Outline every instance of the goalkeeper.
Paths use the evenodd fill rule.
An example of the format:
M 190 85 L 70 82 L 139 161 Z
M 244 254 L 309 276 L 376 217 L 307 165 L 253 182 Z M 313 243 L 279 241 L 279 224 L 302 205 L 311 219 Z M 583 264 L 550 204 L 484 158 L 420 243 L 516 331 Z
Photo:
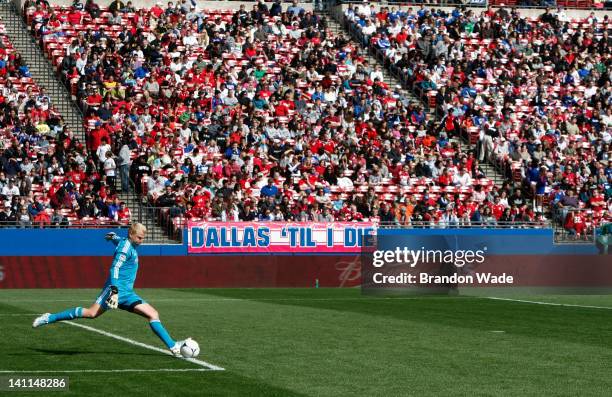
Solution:
M 118 308 L 138 314 L 148 319 L 151 329 L 164 343 L 174 356 L 179 357 L 181 343 L 173 340 L 159 320 L 159 315 L 157 311 L 134 292 L 133 288 L 138 268 L 138 254 L 135 248 L 143 242 L 147 228 L 139 223 L 135 223 L 130 226 L 128 233 L 128 238 L 121 238 L 114 233 L 107 234 L 105 238 L 113 243 L 116 247 L 110 273 L 101 293 L 93 304 L 89 308 L 75 307 L 55 314 L 45 313 L 34 320 L 33 327 L 38 327 L 59 321 L 72 320 L 79 318 L 87 318 L 91 319 L 101 316 L 106 310 Z

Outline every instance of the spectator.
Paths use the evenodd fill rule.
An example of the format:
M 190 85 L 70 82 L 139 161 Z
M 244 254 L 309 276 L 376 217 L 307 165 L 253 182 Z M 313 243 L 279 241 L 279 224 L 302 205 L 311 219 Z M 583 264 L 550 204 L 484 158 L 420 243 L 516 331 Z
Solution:
M 131 152 L 129 147 L 127 143 L 124 143 L 121 148 L 118 158 L 118 167 L 120 176 L 121 186 L 121 191 L 125 193 L 130 191 L 129 180 L 129 170 L 131 163 Z
M 10 201 L 15 197 L 20 195 L 20 191 L 18 187 L 15 184 L 15 180 L 13 179 L 9 179 L 7 184 L 2 188 L 2 194 L 8 202 L 9 201 Z
M 105 153 L 106 159 L 103 164 L 103 167 L 106 178 L 106 184 L 111 187 L 112 190 L 115 190 L 116 182 L 116 164 L 114 160 L 113 155 L 111 151 L 108 151 Z
M 99 211 L 93 203 L 93 199 L 91 195 L 86 195 L 76 207 L 75 210 L 79 217 L 80 218 L 94 217 Z
M 65 227 L 69 225 L 69 222 L 67 218 L 61 212 L 59 208 L 55 208 L 52 215 L 50 219 L 50 225 L 56 227 Z
M 118 219 L 119 222 L 129 222 L 131 218 L 131 212 L 130 210 L 124 202 L 120 202 L 119 204 Z
M 125 8 L 125 4 L 120 0 L 113 0 L 108 7 L 108 11 L 113 14 Z
M 267 185 L 261 188 L 261 196 L 264 197 L 275 197 L 279 195 L 279 191 L 277 187 L 274 184 L 274 183 L 273 179 L 269 178 L 268 181 Z
M 19 211 L 18 215 L 17 216 L 17 224 L 20 228 L 24 228 L 32 226 L 32 220 L 30 215 L 28 212 L 26 207 L 22 207 Z
M 15 223 L 10 219 L 10 209 L 5 208 L 4 206 L 0 206 L 0 227 L 3 227 L 8 226 Z
M 155 202 L 157 207 L 172 207 L 176 202 L 176 196 L 174 192 L 172 190 L 171 186 L 166 186 L 164 192 L 159 196 Z
M 94 19 L 99 17 L 101 12 L 99 6 L 92 0 L 87 0 L 84 8 L 87 13 Z M 78 23 L 80 23 L 80 19 Z M 73 22 L 75 21 L 70 21 Z M 75 24 L 77 23 L 72 23 Z

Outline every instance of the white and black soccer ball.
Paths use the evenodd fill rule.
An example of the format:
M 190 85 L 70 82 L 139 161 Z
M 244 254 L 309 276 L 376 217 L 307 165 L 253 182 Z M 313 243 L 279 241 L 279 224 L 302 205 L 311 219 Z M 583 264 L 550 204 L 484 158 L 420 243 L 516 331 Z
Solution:
M 198 356 L 200 352 L 200 348 L 198 343 L 194 340 L 190 338 L 187 338 L 183 343 L 180 350 L 181 354 L 184 358 L 194 358 Z

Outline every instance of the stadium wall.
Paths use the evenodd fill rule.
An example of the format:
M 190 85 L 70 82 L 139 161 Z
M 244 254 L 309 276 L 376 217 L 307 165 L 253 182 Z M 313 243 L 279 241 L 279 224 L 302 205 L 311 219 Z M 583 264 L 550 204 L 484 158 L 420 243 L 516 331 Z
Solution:
M 361 280 L 361 257 L 354 254 L 266 254 L 196 255 L 188 253 L 187 232 L 183 244 L 174 245 L 144 245 L 140 247 L 140 269 L 136 287 L 184 288 L 195 287 L 313 287 L 318 279 L 320 287 L 357 287 Z M 114 247 L 103 239 L 108 229 L 60 229 L 51 231 L 40 229 L 3 229 L 0 234 L 0 288 L 99 288 L 106 279 Z M 526 275 L 525 282 L 537 283 L 539 278 L 561 273 L 572 279 L 586 273 L 597 279 L 611 280 L 609 257 L 599 255 L 595 245 L 553 245 L 553 230 L 515 229 L 506 230 L 476 229 L 405 229 L 394 231 L 401 239 L 417 249 L 422 247 L 448 249 L 465 243 L 474 246 L 487 246 L 487 262 L 500 269 L 521 269 Z

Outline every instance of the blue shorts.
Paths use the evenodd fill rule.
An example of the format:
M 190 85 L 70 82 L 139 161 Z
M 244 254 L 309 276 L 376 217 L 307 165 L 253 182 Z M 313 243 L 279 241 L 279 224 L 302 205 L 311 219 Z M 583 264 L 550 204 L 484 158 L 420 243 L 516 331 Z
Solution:
M 123 289 L 119 286 L 119 291 L 118 308 L 124 310 L 128 311 L 133 312 L 135 306 L 141 304 L 148 303 L 140 297 L 131 289 Z M 96 300 L 96 303 L 100 305 L 104 310 L 109 310 L 106 301 L 110 295 L 111 291 L 110 286 L 105 286 Z

